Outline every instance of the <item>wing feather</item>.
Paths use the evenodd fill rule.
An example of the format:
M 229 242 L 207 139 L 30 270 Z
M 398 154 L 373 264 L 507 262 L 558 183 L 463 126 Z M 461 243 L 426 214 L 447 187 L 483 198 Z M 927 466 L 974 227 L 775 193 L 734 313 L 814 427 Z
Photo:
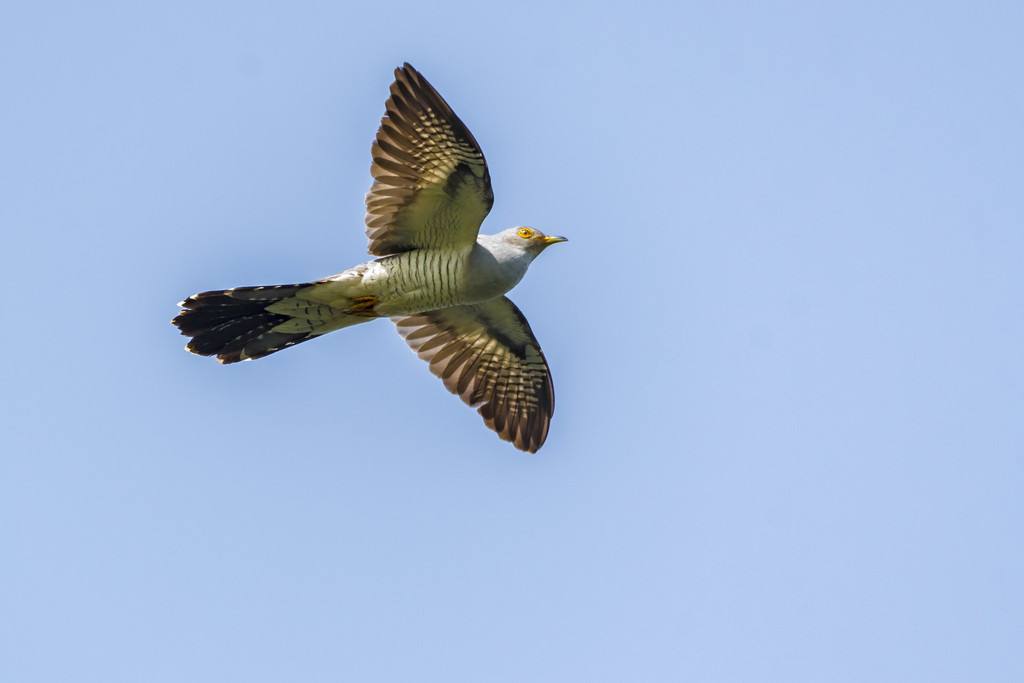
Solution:
M 475 242 L 479 227 L 494 202 L 485 158 L 472 134 L 445 101 L 422 75 L 407 63 L 396 70 L 384 116 L 371 150 L 373 184 L 366 198 L 366 226 L 372 254 L 382 256 L 416 249 L 470 246 Z
M 539 345 L 522 313 L 507 297 L 499 297 L 480 304 L 453 307 L 394 319 L 399 331 L 413 350 L 429 363 L 430 371 L 442 380 L 446 388 L 478 411 L 487 426 L 521 450 L 536 452 L 545 442 L 554 408 L 554 392 L 549 369 Z

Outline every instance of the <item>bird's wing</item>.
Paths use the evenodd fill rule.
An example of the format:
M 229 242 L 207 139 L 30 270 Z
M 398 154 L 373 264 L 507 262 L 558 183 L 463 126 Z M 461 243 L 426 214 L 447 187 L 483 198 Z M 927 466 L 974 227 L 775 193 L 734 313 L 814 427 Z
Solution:
M 539 345 L 522 313 L 507 297 L 498 297 L 480 304 L 459 306 L 393 319 L 400 333 L 419 357 L 429 362 L 430 370 L 442 380 L 447 388 L 469 405 L 477 408 L 486 425 L 521 450 L 536 452 L 545 442 L 554 408 L 554 391 L 549 369 Z
M 445 101 L 420 73 L 407 63 L 396 69 L 384 116 L 371 150 L 373 184 L 366 198 L 367 213 L 366 222 L 371 254 L 382 256 L 416 249 L 472 245 L 475 241 L 479 227 L 494 202 L 486 161 L 474 137 Z

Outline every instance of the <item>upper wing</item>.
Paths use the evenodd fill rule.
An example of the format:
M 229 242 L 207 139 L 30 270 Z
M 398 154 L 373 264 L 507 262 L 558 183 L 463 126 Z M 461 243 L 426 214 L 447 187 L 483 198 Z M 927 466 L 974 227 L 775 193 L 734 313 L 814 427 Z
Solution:
M 522 450 L 536 452 L 545 442 L 554 408 L 554 394 L 549 369 L 539 345 L 522 313 L 507 297 L 498 297 L 480 304 L 453 307 L 394 319 L 399 331 L 419 357 L 429 362 L 431 371 L 443 380 L 445 386 L 470 406 L 477 407 L 487 426 Z
M 371 150 L 373 160 L 371 171 L 374 182 L 366 198 L 367 213 L 366 222 L 371 254 L 381 256 L 427 247 L 471 245 L 475 242 L 479 227 L 494 202 L 485 158 L 473 136 L 444 100 L 419 72 L 407 63 L 396 70 L 384 116 Z

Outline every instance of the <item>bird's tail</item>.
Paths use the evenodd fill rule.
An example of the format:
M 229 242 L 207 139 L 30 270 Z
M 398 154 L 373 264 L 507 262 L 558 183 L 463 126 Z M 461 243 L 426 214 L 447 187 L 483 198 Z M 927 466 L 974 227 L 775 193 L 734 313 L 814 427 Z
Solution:
M 214 356 L 224 364 L 263 357 L 334 330 L 367 321 L 375 317 L 370 311 L 353 313 L 352 307 L 340 309 L 301 296 L 321 283 L 247 287 L 204 292 L 192 295 L 178 304 L 183 310 L 171 321 L 185 336 L 192 337 L 185 349 L 199 355 Z

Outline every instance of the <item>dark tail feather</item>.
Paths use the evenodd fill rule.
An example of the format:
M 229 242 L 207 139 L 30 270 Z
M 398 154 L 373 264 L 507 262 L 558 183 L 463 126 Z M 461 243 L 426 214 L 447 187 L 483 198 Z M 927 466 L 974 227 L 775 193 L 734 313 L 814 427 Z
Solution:
M 249 287 L 203 292 L 191 296 L 179 304 L 184 309 L 172 321 L 185 336 L 193 337 L 185 348 L 190 352 L 206 356 L 215 356 L 223 364 L 262 357 L 312 338 L 319 335 L 309 332 L 271 332 L 272 328 L 289 320 L 289 316 L 265 311 L 266 307 L 293 296 L 302 289 L 313 283 L 305 284 Z

